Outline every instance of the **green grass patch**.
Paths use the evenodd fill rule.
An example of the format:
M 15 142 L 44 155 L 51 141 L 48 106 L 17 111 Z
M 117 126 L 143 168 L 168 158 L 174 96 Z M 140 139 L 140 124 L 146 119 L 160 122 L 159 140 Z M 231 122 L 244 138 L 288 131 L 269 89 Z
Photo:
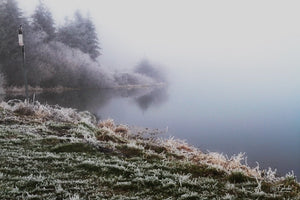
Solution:
M 175 153 L 170 152 L 166 152 L 166 156 L 170 158 L 172 158 L 176 160 L 183 160 L 185 157 L 183 155 L 179 155 Z
M 96 132 L 97 130 L 97 129 L 88 124 L 84 122 L 80 122 L 79 125 L 81 125 L 86 128 L 90 131 L 92 132 Z
M 64 142 L 64 140 L 58 138 L 54 138 L 55 137 L 51 138 L 45 138 L 40 141 L 41 144 L 44 145 L 57 145 Z
M 58 145 L 51 149 L 52 152 L 60 153 L 61 152 L 71 152 L 69 153 L 76 152 L 93 153 L 97 152 L 97 150 L 95 148 L 88 144 L 82 143 L 68 143 L 64 144 Z
M 200 165 L 194 164 L 184 164 L 178 163 L 178 165 L 172 169 L 177 173 L 188 173 L 192 175 L 192 178 L 205 177 L 209 177 L 219 179 L 224 178 L 226 174 L 225 172 L 215 168 L 210 167 L 210 166 L 199 164 Z
M 21 190 L 26 190 L 24 191 L 28 190 L 29 191 L 35 189 L 40 183 L 41 185 L 41 182 L 33 180 L 29 180 L 29 181 L 23 183 L 25 184 L 20 184 L 19 187 Z
M 163 152 L 166 152 L 167 150 L 165 147 L 154 144 L 148 143 L 144 143 L 143 145 L 145 149 L 149 149 L 159 154 Z
M 163 159 L 163 157 L 157 154 L 155 154 L 145 153 L 144 156 L 146 160 L 147 158 L 147 161 L 151 162 Z
M 101 172 L 101 168 L 100 167 L 90 163 L 82 163 L 78 165 L 77 166 L 77 167 L 87 172 Z
M 116 147 L 124 156 L 129 157 L 135 157 L 142 156 L 143 154 L 143 150 L 137 148 L 131 147 L 126 146 L 128 145 L 120 145 Z
M 73 124 L 69 123 L 52 123 L 48 125 L 48 128 L 53 131 L 58 135 L 60 135 L 58 136 L 64 135 L 71 129 L 75 127 Z
M 227 178 L 230 183 L 242 183 L 252 180 L 250 181 L 254 181 L 254 179 L 249 177 L 244 174 L 240 172 L 233 172 L 229 174 Z

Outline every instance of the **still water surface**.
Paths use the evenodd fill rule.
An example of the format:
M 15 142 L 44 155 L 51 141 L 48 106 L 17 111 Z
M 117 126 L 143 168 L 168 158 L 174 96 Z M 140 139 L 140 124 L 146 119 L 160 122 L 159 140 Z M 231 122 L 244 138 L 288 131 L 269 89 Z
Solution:
M 260 79 L 256 76 L 254 82 L 252 77 L 221 77 L 207 78 L 195 75 L 188 79 L 182 79 L 178 77 L 165 88 L 119 89 L 110 89 L 75 91 L 68 91 L 61 93 L 44 93 L 36 95 L 36 99 L 43 103 L 56 104 L 63 106 L 76 108 L 80 110 L 88 110 L 94 114 L 100 119 L 112 118 L 118 123 L 153 128 L 169 131 L 165 134 L 183 139 L 204 151 L 218 151 L 230 156 L 244 151 L 248 159 L 248 164 L 256 167 L 256 160 L 264 168 L 272 167 L 277 169 L 281 176 L 292 170 L 300 178 L 300 106 L 299 83 L 294 79 L 282 79 L 273 77 L 266 81 L 266 77 Z M 5 97 L 9 99 L 14 97 Z

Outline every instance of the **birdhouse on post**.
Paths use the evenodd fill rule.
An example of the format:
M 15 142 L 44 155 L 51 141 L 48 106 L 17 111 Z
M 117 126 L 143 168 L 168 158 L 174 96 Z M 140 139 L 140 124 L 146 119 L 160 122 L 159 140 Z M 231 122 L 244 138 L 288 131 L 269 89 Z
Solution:
M 23 47 L 24 45 L 23 38 L 23 34 L 22 25 L 20 25 L 18 33 L 18 37 L 19 41 L 18 39 L 19 43 L 19 46 Z
M 22 55 L 23 71 L 24 79 L 25 89 L 26 101 L 27 103 L 29 99 L 28 96 L 28 90 L 27 75 L 27 71 L 25 67 L 25 48 L 23 40 L 23 34 L 22 25 L 20 25 L 18 32 L 18 42 L 20 47 L 21 47 Z

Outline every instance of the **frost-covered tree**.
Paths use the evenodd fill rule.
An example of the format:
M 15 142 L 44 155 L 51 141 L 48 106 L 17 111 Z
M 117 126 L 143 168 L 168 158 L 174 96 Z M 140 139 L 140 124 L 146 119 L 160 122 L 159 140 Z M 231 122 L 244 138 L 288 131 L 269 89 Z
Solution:
M 66 87 L 89 88 L 103 88 L 112 87 L 120 85 L 145 84 L 151 84 L 154 80 L 140 73 L 118 73 L 114 74 L 99 64 L 96 59 L 100 54 L 100 49 L 96 30 L 94 25 L 89 17 L 84 17 L 77 11 L 73 20 L 69 21 L 62 27 L 58 30 L 57 37 L 55 37 L 55 28 L 51 13 L 42 2 L 37 8 L 32 17 L 32 23 L 29 23 L 27 19 L 22 16 L 22 12 L 19 9 L 16 0 L 0 0 L 0 86 L 6 83 L 6 86 L 24 86 L 24 81 L 22 63 L 22 56 L 21 49 L 18 44 L 18 29 L 21 23 L 23 26 L 24 41 L 26 54 L 25 65 L 27 69 L 28 84 L 32 86 L 50 87 L 61 86 Z M 1 73 L 5 79 L 2 82 Z
M 41 61 L 41 54 L 44 53 L 39 51 L 39 47 L 44 43 L 47 37 L 46 33 L 43 31 L 37 31 L 29 24 L 27 19 L 22 16 L 22 13 L 18 7 L 17 1 L 13 0 L 0 0 L 0 67 L 1 65 L 0 71 L 4 76 L 6 80 L 6 86 L 20 86 L 24 85 L 24 81 L 22 65 L 22 56 L 21 49 L 18 44 L 18 29 L 21 23 L 23 26 L 23 31 L 26 55 L 25 66 L 26 64 L 28 78 L 28 82 L 31 86 L 35 86 L 40 84 L 40 78 L 45 77 L 45 74 L 48 74 L 48 68 L 40 68 L 41 65 L 48 66 L 48 61 L 49 59 Z
M 85 50 L 86 52 L 84 53 L 88 53 L 94 61 L 98 56 L 102 55 L 101 54 L 100 51 L 100 47 L 97 34 L 96 29 L 93 23 L 89 17 L 83 20 L 86 21 L 82 24 L 87 33 L 83 34 L 83 39 L 86 43 Z
M 0 57 L 1 71 L 6 78 L 6 83 L 9 85 L 23 85 L 23 80 L 21 64 L 21 51 L 18 45 L 18 33 L 17 31 L 20 24 L 23 24 L 26 28 L 28 25 L 27 20 L 22 17 L 22 14 L 15 0 L 1 0 L 0 3 Z
M 164 82 L 166 81 L 165 76 L 162 71 L 163 70 L 160 70 L 155 66 L 147 60 L 145 59 L 143 59 L 135 68 L 135 72 L 152 78 L 156 80 L 156 81 L 160 81 Z
M 89 55 L 94 61 L 100 54 L 100 48 L 97 34 L 96 29 L 91 19 L 88 16 L 87 18 L 83 17 L 79 11 L 77 11 L 74 15 L 74 19 L 72 20 L 68 21 L 67 20 L 65 25 L 59 28 L 57 36 L 58 40 L 71 47 L 80 49 L 83 52 L 89 54 Z
M 40 1 L 38 6 L 36 8 L 33 15 L 32 16 L 33 21 L 32 25 L 34 30 L 37 31 L 42 31 L 46 33 L 47 35 L 46 40 L 47 38 L 47 41 L 53 40 L 55 37 L 55 30 L 54 21 L 52 15 L 50 11 L 42 1 Z

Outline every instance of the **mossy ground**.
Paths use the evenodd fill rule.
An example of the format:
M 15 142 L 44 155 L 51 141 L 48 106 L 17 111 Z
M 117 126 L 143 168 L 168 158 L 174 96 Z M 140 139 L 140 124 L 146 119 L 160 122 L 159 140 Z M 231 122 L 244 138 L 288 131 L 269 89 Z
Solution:
M 70 123 L 54 121 L 38 121 L 33 117 L 0 109 L 0 199 L 191 199 L 299 199 L 300 188 L 298 183 L 293 179 L 288 178 L 279 182 L 269 183 L 264 181 L 260 182 L 239 172 L 233 172 L 229 174 L 221 170 L 202 164 L 196 164 L 188 161 L 162 147 L 146 142 L 138 142 L 133 145 L 119 135 L 112 135 L 108 130 L 91 126 L 85 123 Z M 93 139 L 98 143 L 92 143 Z

